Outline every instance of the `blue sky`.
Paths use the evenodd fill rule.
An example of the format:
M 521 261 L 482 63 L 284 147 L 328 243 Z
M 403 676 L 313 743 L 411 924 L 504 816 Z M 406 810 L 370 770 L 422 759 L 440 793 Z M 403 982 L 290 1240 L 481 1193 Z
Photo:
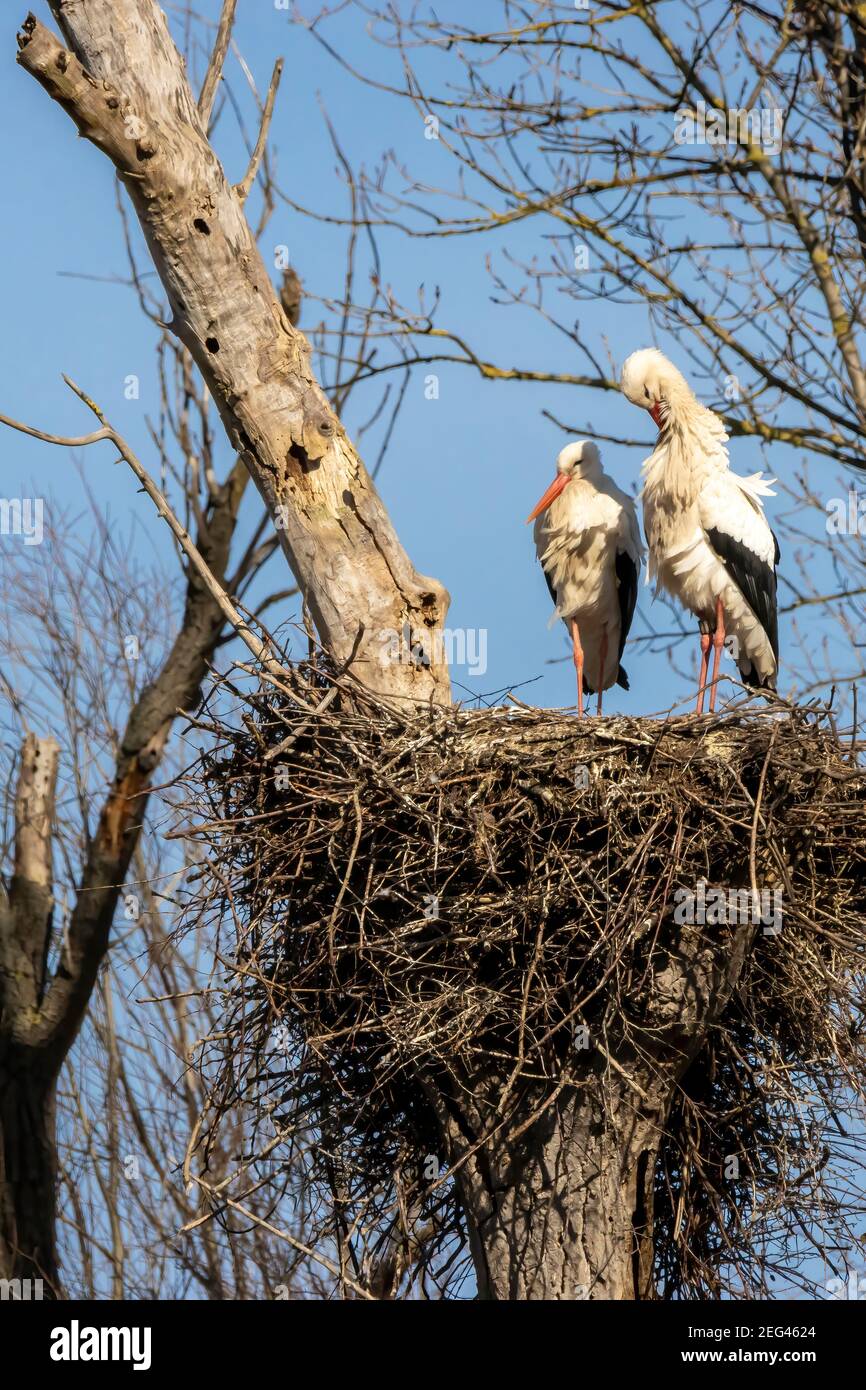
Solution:
M 563 627 L 548 628 L 550 603 L 524 518 L 548 483 L 565 436 L 540 414 L 545 407 L 590 435 L 596 430 L 651 440 L 651 430 L 623 398 L 564 387 L 482 382 L 469 368 L 439 366 L 439 399 L 426 399 L 423 368 L 416 371 L 378 484 L 416 568 L 441 579 L 453 594 L 449 626 L 487 632 L 487 670 L 480 678 L 455 669 L 460 694 L 475 695 L 514 686 L 523 698 L 545 705 L 574 703 L 573 669 L 568 661 L 550 664 L 568 652 Z M 1 228 L 0 281 L 7 329 L 0 342 L 0 410 L 53 431 L 74 433 L 91 427 L 86 413 L 59 379 L 66 371 L 99 402 L 153 472 L 157 470 L 144 419 L 158 412 L 153 332 L 127 287 L 78 277 L 127 275 L 113 173 L 105 157 L 76 135 L 68 117 L 15 65 L 7 43 L 7 73 L 0 87 L 0 155 L 6 175 L 6 217 Z M 398 99 L 353 83 L 313 39 L 265 0 L 241 3 L 236 39 L 261 89 L 266 88 L 274 57 L 285 55 L 286 71 L 271 132 L 279 179 L 292 197 L 323 211 L 343 214 L 347 203 L 320 108 L 323 102 L 352 163 L 369 167 L 390 147 L 433 186 L 452 177 L 448 155 Z M 385 232 L 380 238 L 385 277 L 405 304 L 414 303 L 418 285 L 441 290 L 439 321 L 497 363 L 576 371 L 567 342 L 543 330 L 532 313 L 500 310 L 491 304 L 486 255 L 550 258 L 537 226 L 530 222 L 502 237 L 420 241 Z M 319 225 L 280 204 L 262 242 L 266 256 L 282 242 L 311 292 L 325 297 L 340 293 L 344 264 L 344 231 Z M 50 513 L 82 509 L 81 484 L 67 452 L 4 433 L 4 494 L 43 496 Z M 126 471 L 112 467 L 110 451 L 98 446 L 81 458 L 88 482 L 119 527 L 134 521 L 135 544 L 174 563 L 166 532 Z M 633 693 L 610 692 L 608 709 L 653 713 L 689 692 L 665 659 L 640 647 L 626 653 Z M 599 348 L 607 340 L 617 357 L 651 340 L 642 308 L 597 302 L 581 307 L 581 332 Z M 240 178 L 247 159 L 230 109 L 225 109 L 214 140 L 231 178 Z M 608 444 L 602 449 L 607 470 L 631 492 L 647 450 Z M 757 444 L 740 439 L 732 447 L 733 466 L 745 474 L 767 465 Z M 393 75 L 395 58 L 368 42 L 361 50 L 367 71 Z M 666 631 L 671 617 L 642 588 L 639 609 Z M 328 31 L 331 38 L 365 44 L 358 24 L 346 17 Z M 374 397 L 358 395 L 347 413 L 350 432 L 367 416 Z M 236 60 L 229 59 L 228 78 L 243 103 L 245 84 Z M 140 399 L 125 400 L 124 383 L 130 373 L 140 377 Z M 479 24 L 499 11 L 485 0 L 476 6 Z M 308 326 L 321 311 L 309 305 L 301 326 Z M 219 5 L 209 0 L 202 12 L 215 18 Z M 251 495 L 247 504 L 251 521 L 259 500 Z M 640 615 L 632 632 L 647 631 Z M 675 359 L 677 344 L 662 343 Z M 295 616 L 291 603 L 278 616 Z M 38 17 L 52 23 L 44 4 Z

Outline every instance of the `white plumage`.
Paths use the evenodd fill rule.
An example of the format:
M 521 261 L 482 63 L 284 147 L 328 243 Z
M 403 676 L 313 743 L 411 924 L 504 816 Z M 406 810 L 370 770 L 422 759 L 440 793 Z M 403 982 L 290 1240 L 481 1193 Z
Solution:
M 600 714 L 602 692 L 617 683 L 628 689 L 628 679 L 620 663 L 635 604 L 642 548 L 634 503 L 602 470 L 599 451 L 594 442 L 582 440 L 569 444 L 558 454 L 556 478 L 533 512 L 535 546 L 556 608 L 551 622 L 560 617 L 571 635 L 578 680 L 578 707 L 582 713 L 583 693 L 598 692 L 598 710 Z
M 700 405 L 681 373 L 656 349 L 643 349 L 629 356 L 622 369 L 621 387 L 628 399 L 648 410 L 660 430 L 656 446 L 642 467 L 644 525 L 649 551 L 648 578 L 675 597 L 698 618 L 701 629 L 702 664 L 698 708 L 702 710 L 711 631 L 715 653 L 710 709 L 715 706 L 720 650 L 726 634 L 734 639 L 730 645 L 743 679 L 749 684 L 775 688 L 778 668 L 776 597 L 777 542 L 763 513 L 762 497 L 775 495 L 761 473 L 744 478 L 730 472 L 724 425 L 716 414 Z

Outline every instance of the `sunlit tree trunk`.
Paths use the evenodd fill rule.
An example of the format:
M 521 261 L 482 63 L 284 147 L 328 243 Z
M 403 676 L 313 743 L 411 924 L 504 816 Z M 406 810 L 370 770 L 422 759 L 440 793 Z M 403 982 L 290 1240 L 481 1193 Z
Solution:
M 607 1024 L 603 1039 L 590 1028 L 586 1050 L 577 1050 L 569 1081 L 557 1093 L 540 1086 L 513 1089 L 511 1072 L 456 1073 L 454 1084 L 427 1088 L 439 1121 L 448 1166 L 454 1168 L 467 1222 L 480 1299 L 636 1300 L 653 1298 L 653 1200 L 655 1163 L 675 1087 L 699 1049 L 709 1027 L 725 1007 L 738 980 L 754 927 L 737 928 L 730 937 L 707 942 L 705 928 L 670 924 L 667 948 L 657 947 L 652 965 L 654 988 L 643 1018 L 630 1018 L 628 1033 Z
M 30 17 L 19 34 L 19 60 L 73 119 L 80 132 L 111 159 L 137 213 L 172 310 L 171 327 L 188 348 L 209 387 L 230 440 L 262 494 L 326 650 L 371 689 L 399 701 L 447 703 L 451 696 L 441 632 L 449 600 L 441 584 L 414 571 L 367 471 L 311 371 L 309 343 L 286 317 L 245 217 L 241 192 L 230 184 L 212 148 L 163 13 L 153 0 L 82 0 L 73 6 L 54 0 L 51 6 L 68 46 Z

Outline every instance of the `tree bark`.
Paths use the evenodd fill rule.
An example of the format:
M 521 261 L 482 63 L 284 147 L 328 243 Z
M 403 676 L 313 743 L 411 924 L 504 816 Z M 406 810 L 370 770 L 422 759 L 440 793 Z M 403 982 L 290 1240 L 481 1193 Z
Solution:
M 288 322 L 244 215 L 242 200 L 227 179 L 209 143 L 164 16 L 153 0 L 50 0 L 69 49 L 30 15 L 19 34 L 19 61 L 67 112 L 83 135 L 111 158 L 136 210 L 172 309 L 171 326 L 188 348 L 208 384 L 229 437 L 262 494 L 326 650 L 373 690 L 397 701 L 449 703 L 450 691 L 441 632 L 449 601 L 444 587 L 413 569 L 368 474 L 310 369 L 308 341 Z
M 54 1196 L 57 1164 L 54 1137 L 54 1082 L 42 1054 L 37 1063 L 29 1043 L 30 1028 L 41 1007 L 45 991 L 45 965 L 52 925 L 53 893 L 51 833 L 59 752 L 56 742 L 29 734 L 24 741 L 15 804 L 14 870 L 8 893 L 0 879 L 0 1277 L 11 1279 L 42 1279 L 51 1287 L 56 1286 L 57 1272 L 54 1232 Z
M 55 1076 L 42 1074 L 29 1048 L 17 1048 L 0 1038 L 0 1278 L 12 1280 L 43 1280 L 43 1294 L 49 1297 L 58 1290 L 59 1280 L 55 1232 L 56 1192 L 58 1174 L 55 1129 Z
M 630 1001 L 624 1001 L 617 1024 L 592 1027 L 585 1063 L 564 1064 L 558 1095 L 554 1083 L 512 1086 L 512 1074 L 493 1070 L 427 1082 L 426 1090 L 437 1116 L 448 1166 L 453 1169 L 466 1217 L 480 1299 L 502 1300 L 644 1300 L 653 1298 L 653 1200 L 655 1164 L 675 1088 L 736 986 L 755 929 L 747 925 L 716 941 L 706 941 L 706 928 L 670 926 L 667 946 L 657 945 L 647 971 L 655 983 L 640 1016 L 623 1020 Z
M 479 1298 L 500 1300 L 632 1300 L 651 1297 L 651 1261 L 647 1258 L 652 1218 L 651 1203 L 654 1162 L 660 1137 L 659 1126 L 634 1105 L 637 1098 L 620 1080 L 599 1077 L 590 1091 L 551 1106 L 516 1140 L 508 1132 L 520 1126 L 517 1118 L 462 1163 L 456 1178 L 467 1217 Z M 531 1113 L 544 1104 L 543 1094 L 522 1094 L 515 1115 Z M 446 1122 L 452 1143 L 468 1119 L 463 1104 L 459 1123 Z

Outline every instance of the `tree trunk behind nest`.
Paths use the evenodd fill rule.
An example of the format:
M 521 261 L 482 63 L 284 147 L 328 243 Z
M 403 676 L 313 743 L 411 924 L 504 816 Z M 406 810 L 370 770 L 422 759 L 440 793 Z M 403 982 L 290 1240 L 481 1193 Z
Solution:
M 511 1075 L 464 1076 L 446 1091 L 428 1087 L 466 1218 L 480 1298 L 502 1300 L 640 1300 L 654 1297 L 653 1200 L 655 1163 L 676 1084 L 700 1048 L 708 1027 L 719 1017 L 738 981 L 755 928 L 745 925 L 729 937 L 706 940 L 706 928 L 685 925 L 677 940 L 653 951 L 653 987 L 640 1022 L 606 1027 L 574 1069 L 574 1080 L 554 1089 L 512 1087 Z
M 467 1219 L 480 1299 L 504 1300 L 630 1300 L 651 1297 L 651 1208 L 653 1164 L 659 1141 L 659 1128 L 638 1110 L 626 1084 L 615 1081 L 607 1087 L 606 1109 L 593 1094 L 552 1105 L 515 1142 L 503 1131 L 464 1164 L 457 1179 Z

